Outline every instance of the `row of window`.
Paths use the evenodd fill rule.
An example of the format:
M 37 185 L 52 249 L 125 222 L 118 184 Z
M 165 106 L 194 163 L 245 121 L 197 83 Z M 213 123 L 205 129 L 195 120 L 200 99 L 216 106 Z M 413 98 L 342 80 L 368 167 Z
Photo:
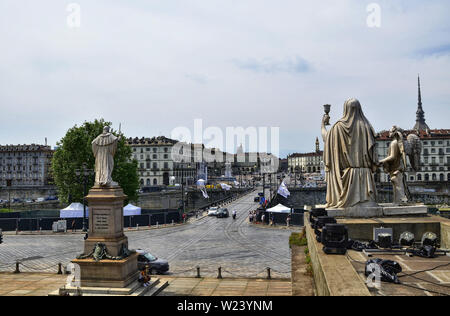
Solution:
M 428 153 L 435 154 L 437 153 L 436 148 L 431 148 L 430 152 L 428 149 L 429 148 L 424 148 L 423 151 L 423 155 L 428 155 L 430 154 Z M 439 148 L 438 153 L 440 155 L 445 155 L 444 150 L 443 148 Z M 450 153 L 450 147 L 448 149 L 447 147 L 445 153 Z
M 438 181 L 438 180 L 442 182 L 446 181 L 450 181 L 450 173 L 447 174 L 447 178 L 445 175 L 446 174 L 440 173 L 439 175 L 435 173 L 431 174 L 431 177 L 430 174 L 426 173 L 422 178 L 422 174 L 418 174 L 417 177 L 417 181 Z M 415 181 L 415 180 L 414 176 L 410 176 L 410 181 Z
M 436 141 L 430 141 L 430 145 L 435 147 Z M 438 145 L 443 145 L 444 143 L 445 142 L 441 140 L 436 142 L 438 143 Z M 429 141 L 423 141 L 423 145 L 427 146 L 428 144 L 429 146 L 428 142 Z M 450 146 L 450 141 L 447 141 L 446 145 L 449 146 Z
M 431 162 L 432 164 L 436 164 L 437 163 L 437 159 L 439 159 L 439 163 L 442 164 L 444 163 L 444 157 L 431 157 Z M 423 157 L 423 162 L 426 164 L 428 164 L 430 161 L 429 157 Z M 449 164 L 450 166 L 450 156 L 448 156 L 446 160 L 447 160 L 447 164 Z
M 133 152 L 137 152 L 144 153 L 144 148 L 140 148 L 140 150 L 136 149 L 138 148 L 133 148 Z M 167 147 L 163 148 L 163 150 L 165 153 L 168 153 L 169 149 Z M 152 150 L 155 154 L 157 152 L 157 148 L 155 147 L 153 147 Z M 147 148 L 149 147 L 145 148 L 146 153 L 147 152 L 151 151 L 151 148 Z
M 140 169 L 158 169 L 158 163 L 155 162 L 152 164 L 149 162 L 145 163 L 140 163 Z M 169 165 L 168 162 L 164 162 L 163 168 L 165 169 L 169 169 Z

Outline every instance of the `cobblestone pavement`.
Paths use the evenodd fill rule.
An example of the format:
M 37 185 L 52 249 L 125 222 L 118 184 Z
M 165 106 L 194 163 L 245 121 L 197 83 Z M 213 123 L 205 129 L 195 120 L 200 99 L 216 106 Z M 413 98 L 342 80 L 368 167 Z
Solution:
M 290 252 L 288 241 L 290 230 L 270 230 L 256 227 L 248 224 L 246 220 L 249 211 L 257 208 L 257 204 L 253 202 L 255 192 L 240 198 L 227 206 L 230 213 L 236 209 L 238 217 L 235 221 L 231 218 L 222 219 L 213 217 L 206 217 L 187 225 L 154 230 L 125 232 L 129 239 L 129 245 L 131 249 L 145 249 L 157 256 L 169 260 L 171 274 L 181 276 L 191 276 L 196 274 L 196 267 L 200 266 L 202 276 L 216 276 L 218 267 L 222 266 L 222 276 L 227 277 L 248 277 L 265 276 L 267 266 L 271 268 L 273 277 L 290 278 Z M 64 235 L 33 236 L 11 235 L 4 236 L 4 243 L 0 245 L 0 271 L 13 271 L 17 260 L 22 261 L 21 270 L 30 272 L 41 271 L 51 272 L 56 271 L 58 262 L 66 264 L 83 251 L 83 235 Z

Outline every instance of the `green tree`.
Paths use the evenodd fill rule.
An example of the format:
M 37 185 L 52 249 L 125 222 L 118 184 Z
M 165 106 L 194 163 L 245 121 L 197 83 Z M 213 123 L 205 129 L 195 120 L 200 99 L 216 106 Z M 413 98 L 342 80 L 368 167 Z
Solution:
M 91 122 L 85 122 L 80 128 L 76 125 L 68 130 L 65 136 L 57 143 L 57 147 L 52 160 L 52 174 L 57 187 L 60 201 L 68 203 L 70 194 L 73 202 L 81 202 L 83 199 L 83 186 L 82 179 L 76 175 L 76 170 L 81 169 L 85 162 L 87 169 L 94 169 L 95 163 L 95 159 L 92 152 L 91 145 L 92 141 L 103 131 L 103 127 L 107 125 L 111 127 L 111 122 L 106 122 L 102 119 Z M 114 159 L 114 168 L 112 176 L 113 180 L 119 183 L 130 201 L 137 201 L 138 197 L 139 179 L 137 171 L 137 161 L 132 158 L 132 151 L 130 147 L 125 144 L 125 138 L 122 133 L 112 130 L 111 131 L 114 135 L 122 137 L 118 144 L 117 150 Z M 88 190 L 95 184 L 93 175 L 88 182 Z

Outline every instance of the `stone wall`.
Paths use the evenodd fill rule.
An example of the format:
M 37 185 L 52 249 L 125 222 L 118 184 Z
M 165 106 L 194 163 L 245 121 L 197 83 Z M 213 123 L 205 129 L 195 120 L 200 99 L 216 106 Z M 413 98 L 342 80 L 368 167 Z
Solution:
M 0 189 L 0 199 L 4 200 L 8 200 L 10 195 L 11 199 L 17 198 L 22 199 L 31 199 L 44 198 L 50 196 L 57 196 L 57 191 L 55 186 L 30 187 L 10 187 L 8 190 L 8 187 L 2 186 Z

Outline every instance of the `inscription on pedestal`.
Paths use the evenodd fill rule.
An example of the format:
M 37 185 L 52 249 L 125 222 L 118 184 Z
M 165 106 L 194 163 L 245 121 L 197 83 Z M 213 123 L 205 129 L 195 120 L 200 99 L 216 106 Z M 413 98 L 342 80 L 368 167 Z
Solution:
M 98 212 L 100 213 L 93 214 L 93 218 L 94 230 L 96 232 L 108 232 L 109 230 L 109 220 L 110 214 L 109 214 L 105 212 Z

